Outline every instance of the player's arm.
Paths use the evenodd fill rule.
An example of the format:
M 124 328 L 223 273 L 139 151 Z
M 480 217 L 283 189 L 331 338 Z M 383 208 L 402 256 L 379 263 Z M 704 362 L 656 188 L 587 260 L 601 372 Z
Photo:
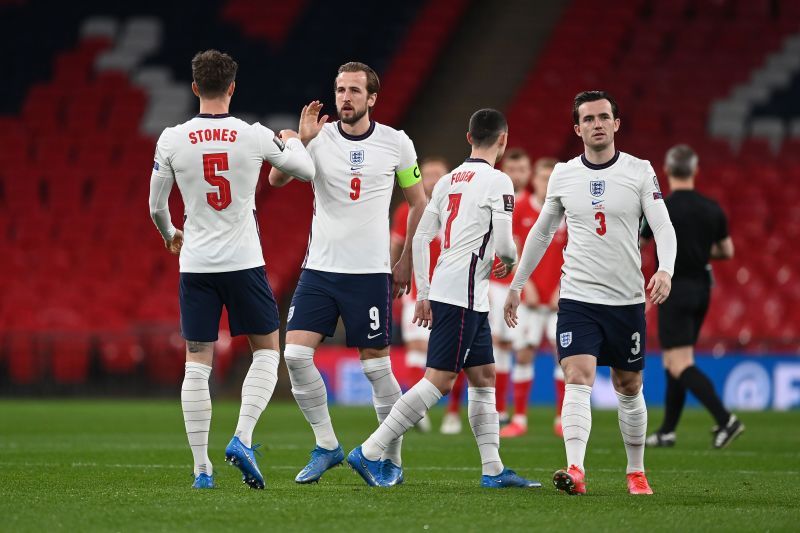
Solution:
M 303 181 L 309 181 L 314 178 L 315 168 L 310 155 L 301 142 L 297 133 L 291 130 L 283 130 L 279 135 L 275 135 L 273 131 L 257 123 L 253 125 L 256 132 L 260 157 L 272 165 L 272 169 L 281 174 L 280 179 L 273 180 L 271 170 L 270 175 L 270 184 L 277 187 L 285 185 L 294 177 Z
M 302 108 L 299 125 L 299 133 L 289 130 L 282 130 L 279 139 L 286 142 L 285 136 L 292 138 L 298 137 L 303 147 L 307 147 L 310 142 L 316 137 L 321 130 L 328 119 L 328 115 L 319 116 L 323 104 L 318 101 L 314 101 Z M 306 179 L 301 175 L 294 173 L 291 168 L 277 167 L 273 165 L 268 177 L 270 184 L 275 187 L 281 187 L 290 182 L 294 177 L 307 182 L 313 180 L 313 173 Z
M 173 172 L 167 156 L 166 139 L 165 131 L 158 140 L 150 182 L 149 207 L 151 218 L 159 232 L 164 240 L 165 246 L 172 254 L 179 255 L 183 241 L 183 233 L 174 227 L 171 220 L 168 203 L 170 192 L 175 181 Z
M 430 243 L 440 231 L 441 225 L 440 218 L 433 201 L 422 215 L 413 238 L 413 265 L 417 291 L 417 302 L 413 322 L 422 327 L 430 328 L 432 324 L 432 318 L 429 301 L 430 283 Z
M 420 171 L 416 159 L 416 154 L 412 141 L 401 131 L 400 145 L 400 161 L 395 171 L 397 181 L 409 206 L 407 224 L 406 237 L 400 257 L 392 269 L 394 294 L 397 298 L 410 291 L 412 270 L 412 243 L 420 220 L 427 204 L 427 200 L 422 183 Z
M 657 305 L 663 303 L 667 298 L 671 290 L 671 283 L 677 251 L 677 238 L 657 182 L 653 169 L 648 165 L 640 191 L 640 198 L 643 211 L 648 225 L 651 229 L 655 241 L 659 266 L 658 270 L 649 281 L 647 288 L 653 303 Z
M 403 251 L 406 239 L 407 223 L 407 218 L 402 217 L 402 212 L 405 212 L 402 205 L 394 211 L 392 228 L 390 236 L 390 264 L 395 265 L 398 261 Z
M 731 237 L 728 232 L 727 218 L 720 208 L 719 213 L 719 223 L 715 237 L 716 241 L 712 244 L 710 258 L 717 260 L 726 260 L 734 258 L 734 245 Z
M 515 327 L 518 321 L 517 314 L 517 309 L 520 303 L 520 292 L 545 253 L 560 225 L 564 213 L 564 209 L 560 199 L 555 192 L 558 170 L 558 164 L 552 174 L 548 184 L 548 192 L 540 214 L 527 236 L 516 272 L 511 284 L 504 308 L 504 317 L 507 324 L 511 327 Z

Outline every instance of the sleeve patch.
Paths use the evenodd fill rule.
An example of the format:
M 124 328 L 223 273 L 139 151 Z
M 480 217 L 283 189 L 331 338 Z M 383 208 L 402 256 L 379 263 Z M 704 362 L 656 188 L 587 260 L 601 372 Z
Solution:
M 283 152 L 285 148 L 285 144 L 277 135 L 273 137 L 273 142 L 278 148 L 281 152 Z
M 662 200 L 663 198 L 663 196 L 661 192 L 653 192 L 653 199 L 656 200 Z
M 504 210 L 508 212 L 513 212 L 515 204 L 515 199 L 514 195 L 506 194 L 508 195 L 503 195 L 504 206 Z

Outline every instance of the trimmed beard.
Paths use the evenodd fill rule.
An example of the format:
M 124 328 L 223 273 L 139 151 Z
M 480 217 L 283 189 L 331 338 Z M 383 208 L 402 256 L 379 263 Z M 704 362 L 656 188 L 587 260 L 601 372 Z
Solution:
M 339 115 L 341 122 L 350 125 L 354 124 L 357 122 L 367 114 L 369 110 L 369 106 L 361 112 L 355 112 L 351 118 L 346 119 L 342 116 L 339 110 Z

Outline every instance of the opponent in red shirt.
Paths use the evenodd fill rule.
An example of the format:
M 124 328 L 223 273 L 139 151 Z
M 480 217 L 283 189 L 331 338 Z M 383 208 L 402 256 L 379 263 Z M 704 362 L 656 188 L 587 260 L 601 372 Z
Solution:
M 562 224 L 554 238 L 555 244 L 549 247 L 536 270 L 527 282 L 522 294 L 523 305 L 519 310 L 518 334 L 513 337 L 513 347 L 516 353 L 515 364 L 511 374 L 514 402 L 514 414 L 510 423 L 501 430 L 500 437 L 514 437 L 524 435 L 527 431 L 527 405 L 534 376 L 533 361 L 545 333 L 551 347 L 555 347 L 556 326 L 561 270 L 563 263 L 562 251 L 566 241 L 566 227 Z M 539 158 L 534 165 L 533 178 L 534 194 L 526 193 L 518 197 L 513 218 L 514 233 L 520 248 L 539 216 L 546 194 L 549 177 L 557 161 L 551 158 Z M 560 416 L 564 392 L 564 377 L 560 367 L 556 362 L 554 375 L 556 394 L 556 417 L 554 423 L 554 431 L 559 437 L 562 433 Z
M 426 366 L 429 330 L 412 323 L 416 299 L 416 287 L 412 278 L 412 286 L 410 294 L 404 295 L 402 301 L 401 326 L 402 337 L 406 347 L 406 364 L 412 374 L 410 382 L 415 383 L 423 378 Z M 429 200 L 433 189 L 440 178 L 450 170 L 447 161 L 441 157 L 429 157 L 422 160 L 419 166 L 423 185 L 426 194 Z M 391 254 L 393 263 L 402 251 L 406 236 L 409 207 L 407 203 L 403 202 L 398 206 L 393 215 L 391 233 Z M 431 274 L 438 260 L 440 250 L 440 240 L 437 236 L 430 244 Z M 427 415 L 418 423 L 418 428 L 425 432 L 430 431 L 430 420 Z

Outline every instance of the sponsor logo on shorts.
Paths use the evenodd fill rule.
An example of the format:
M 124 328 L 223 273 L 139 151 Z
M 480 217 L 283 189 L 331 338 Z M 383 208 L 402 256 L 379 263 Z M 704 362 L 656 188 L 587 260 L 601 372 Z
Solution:
M 291 321 L 294 313 L 295 307 L 293 306 L 292 305 L 289 309 L 287 320 L 287 322 Z
M 565 332 L 560 334 L 559 337 L 559 341 L 562 348 L 565 348 L 571 345 L 572 339 L 572 333 L 571 331 L 569 332 Z

